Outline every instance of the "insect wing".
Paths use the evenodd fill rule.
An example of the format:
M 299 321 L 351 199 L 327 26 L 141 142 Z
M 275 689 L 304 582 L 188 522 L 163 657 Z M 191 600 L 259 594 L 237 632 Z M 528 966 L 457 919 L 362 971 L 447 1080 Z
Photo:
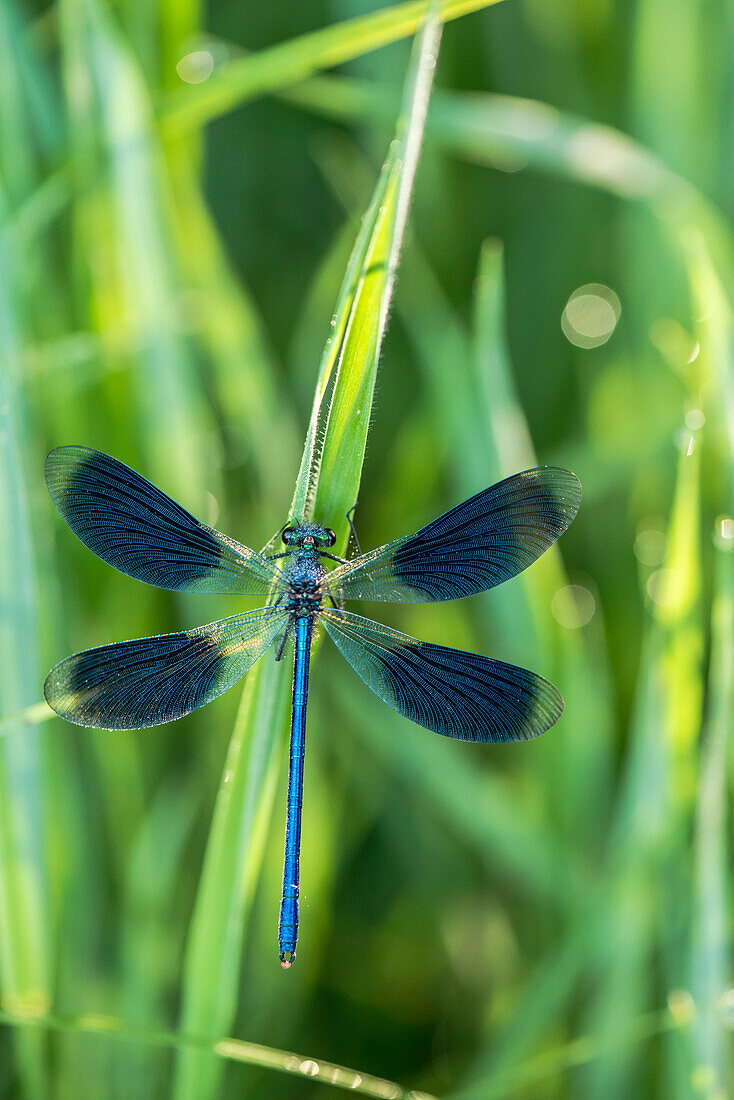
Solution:
M 556 688 L 546 680 L 527 670 L 482 656 L 419 641 L 375 622 L 343 611 L 323 610 L 320 618 L 333 641 L 367 686 L 395 710 L 416 723 L 447 737 L 474 742 L 504 742 L 528 740 L 541 734 L 556 722 L 563 710 L 563 700 Z
M 121 462 L 97 451 L 77 446 L 64 446 L 51 451 L 46 461 L 46 481 L 53 501 L 72 531 L 99 557 L 122 572 L 158 587 L 215 594 L 266 595 L 283 574 L 262 556 L 200 522 L 165 494 Z
M 519 473 L 487 489 L 454 508 L 415 533 L 337 567 L 328 576 L 327 583 L 335 599 L 359 599 L 392 602 L 425 602 L 455 599 L 481 592 L 513 577 L 533 563 L 566 530 L 577 513 L 581 498 L 581 485 L 573 473 L 562 468 L 546 467 Z
M 71 656 L 55 666 L 45 681 L 44 694 L 47 702 L 60 716 L 79 725 L 110 729 L 136 729 L 165 723 L 181 717 L 219 696 L 236 682 L 268 648 L 284 625 L 287 615 L 262 609 L 183 632 L 106 645 Z

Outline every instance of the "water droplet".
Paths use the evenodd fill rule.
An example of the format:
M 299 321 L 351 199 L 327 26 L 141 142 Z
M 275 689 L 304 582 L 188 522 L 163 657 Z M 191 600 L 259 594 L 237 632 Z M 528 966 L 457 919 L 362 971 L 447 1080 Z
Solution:
M 319 1074 L 319 1067 L 318 1063 L 312 1060 L 304 1060 L 300 1065 L 300 1070 L 304 1075 L 315 1076 Z
M 734 521 L 731 517 L 722 515 L 718 517 L 715 523 L 714 539 L 714 543 L 718 550 L 729 551 L 734 550 Z

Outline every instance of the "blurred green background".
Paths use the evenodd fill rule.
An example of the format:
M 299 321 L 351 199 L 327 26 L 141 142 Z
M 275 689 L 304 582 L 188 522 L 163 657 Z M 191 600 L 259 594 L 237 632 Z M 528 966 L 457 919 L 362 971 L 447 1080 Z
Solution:
M 86 731 L 47 717 L 40 692 L 47 669 L 68 653 L 104 642 L 186 628 L 241 610 L 229 600 L 167 594 L 119 575 L 80 546 L 54 511 L 42 481 L 45 453 L 63 442 L 99 447 L 133 466 L 207 522 L 258 548 L 286 521 L 322 350 L 353 240 L 392 136 L 410 51 L 408 35 L 375 51 L 362 22 L 344 31 L 341 53 L 320 52 L 308 33 L 379 9 L 367 0 L 280 4 L 185 0 L 0 1 L 0 1098 L 315 1097 L 334 1093 L 315 1073 L 319 1058 L 455 1100 L 731 1096 L 734 1013 L 730 879 L 734 617 L 732 241 L 734 10 L 726 3 L 509 0 L 446 25 L 392 315 L 382 355 L 356 522 L 365 549 L 415 529 L 469 494 L 534 462 L 569 465 L 585 486 L 582 512 L 558 548 L 520 578 L 480 598 L 433 607 L 386 607 L 383 620 L 416 636 L 525 664 L 559 684 L 567 703 L 563 719 L 536 743 L 494 748 L 445 741 L 404 721 L 374 698 L 328 644 L 313 665 L 305 783 L 302 928 L 297 966 L 283 973 L 275 950 L 285 796 L 284 730 L 267 769 L 237 737 L 238 688 L 182 722 L 136 734 Z M 226 764 L 238 751 L 267 791 L 231 837 L 237 924 L 220 973 L 198 971 L 186 949 L 215 808 L 226 798 Z M 262 1046 L 217 1059 L 175 1051 L 180 1027 L 196 1042 L 236 1036 Z M 368 1095 L 409 1095 L 385 1082 Z M 295 48 L 248 56 L 298 38 Z

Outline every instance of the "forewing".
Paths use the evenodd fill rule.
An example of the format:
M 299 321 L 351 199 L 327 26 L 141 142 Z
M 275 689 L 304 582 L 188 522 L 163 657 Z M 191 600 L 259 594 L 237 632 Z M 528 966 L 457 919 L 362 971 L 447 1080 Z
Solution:
M 335 599 L 359 599 L 392 602 L 419 602 L 451 600 L 484 591 L 518 574 L 538 558 L 569 526 L 577 512 L 581 498 L 581 485 L 573 473 L 562 468 L 545 467 L 516 474 L 460 504 L 417 532 L 337 567 L 328 575 L 327 584 Z
M 267 595 L 273 584 L 283 574 L 262 556 L 200 522 L 165 494 L 121 462 L 97 451 L 77 446 L 64 446 L 51 451 L 46 461 L 46 479 L 52 499 L 64 519 L 80 540 L 102 559 L 122 572 L 158 587 L 215 594 Z
M 106 645 L 71 656 L 56 666 L 45 680 L 44 693 L 47 702 L 60 716 L 79 725 L 111 729 L 136 729 L 165 723 L 181 717 L 219 696 L 230 687 L 252 666 L 271 644 L 286 622 L 287 613 L 261 609 L 183 632 Z
M 401 714 L 422 726 L 448 737 L 472 742 L 503 742 L 528 740 L 541 734 L 556 722 L 563 710 L 563 699 L 553 685 L 530 671 L 485 657 L 416 640 L 370 620 L 339 610 L 321 611 L 321 618 L 328 633 L 347 660 L 370 689 Z

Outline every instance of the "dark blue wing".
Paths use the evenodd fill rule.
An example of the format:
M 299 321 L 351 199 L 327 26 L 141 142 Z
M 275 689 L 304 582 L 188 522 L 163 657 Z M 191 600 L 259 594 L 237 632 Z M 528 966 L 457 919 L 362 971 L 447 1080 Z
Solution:
M 335 599 L 360 599 L 393 602 L 418 602 L 451 600 L 483 591 L 515 576 L 537 559 L 570 525 L 580 506 L 581 486 L 574 474 L 561 468 L 547 467 L 519 473 L 489 488 L 451 510 L 417 532 L 337 567 L 328 575 L 327 583 Z
M 445 736 L 473 742 L 502 742 L 526 740 L 538 736 L 555 723 L 563 711 L 563 700 L 555 686 L 532 672 L 485 657 L 416 640 L 370 620 L 340 610 L 322 610 L 321 618 L 331 638 L 367 686 L 389 705 L 416 723 Z
M 77 446 L 64 446 L 51 451 L 46 460 L 46 479 L 53 502 L 73 532 L 98 556 L 122 572 L 161 588 L 219 594 L 266 595 L 282 573 L 262 556 L 200 522 L 161 491 L 121 462 L 97 451 Z
M 71 656 L 56 666 L 45 680 L 44 693 L 47 702 L 60 716 L 79 725 L 111 729 L 136 729 L 165 723 L 181 717 L 212 700 L 232 686 L 262 655 L 285 624 L 287 613 L 264 609 L 206 625 L 189 631 L 106 645 Z

